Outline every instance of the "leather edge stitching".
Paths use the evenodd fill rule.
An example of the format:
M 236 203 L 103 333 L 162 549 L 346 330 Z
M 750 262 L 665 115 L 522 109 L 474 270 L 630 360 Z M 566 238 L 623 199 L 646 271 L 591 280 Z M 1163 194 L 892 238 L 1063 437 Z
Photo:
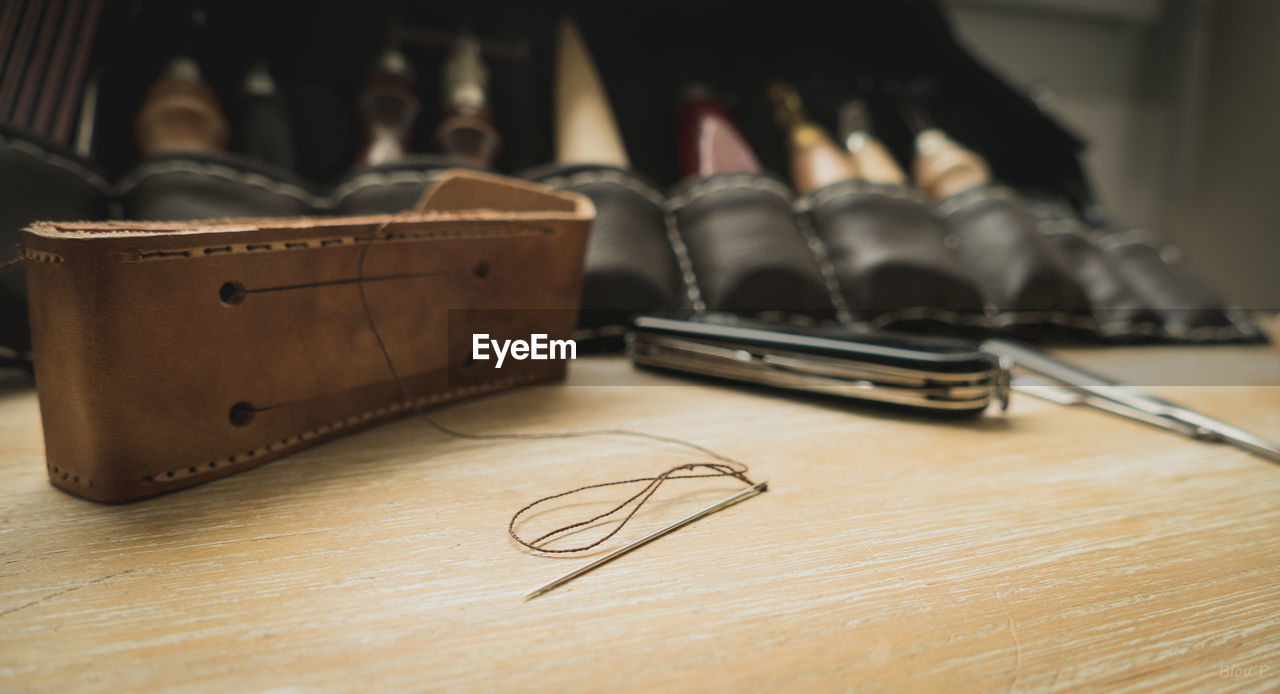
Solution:
M 842 324 L 850 324 L 854 321 L 852 311 L 844 296 L 829 250 L 818 234 L 808 213 L 796 214 L 797 227 L 818 264 L 821 273 L 831 302 L 836 311 L 837 321 Z
M 303 443 L 322 436 L 420 407 L 438 404 L 464 396 L 486 392 L 536 381 L 545 377 L 540 374 L 526 374 L 488 383 L 468 386 L 462 386 L 409 400 L 401 400 L 357 414 L 341 418 L 316 427 L 249 450 L 244 453 L 234 454 L 206 463 L 180 467 L 143 476 L 140 480 L 143 485 L 162 484 L 203 474 L 241 467 L 272 453 L 294 448 Z

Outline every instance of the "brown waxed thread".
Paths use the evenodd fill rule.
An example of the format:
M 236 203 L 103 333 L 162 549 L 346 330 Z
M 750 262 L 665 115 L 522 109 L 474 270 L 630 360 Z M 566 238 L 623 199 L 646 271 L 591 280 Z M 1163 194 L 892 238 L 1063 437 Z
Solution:
M 393 223 L 416 210 L 410 209 L 394 215 L 379 226 L 362 246 L 358 261 L 356 284 L 365 317 L 384 361 L 404 400 L 410 402 L 415 412 L 430 426 L 446 435 L 465 440 L 540 440 L 614 436 L 637 438 L 684 447 L 715 459 L 719 463 L 687 463 L 670 468 L 656 476 L 587 485 L 537 499 L 515 512 L 509 521 L 508 532 L 512 539 L 528 549 L 549 554 L 584 552 L 601 545 L 622 530 L 665 482 L 671 479 L 699 479 L 719 477 L 730 477 L 742 481 L 749 487 L 755 484 L 745 475 L 749 468 L 746 464 L 695 443 L 672 437 L 624 429 L 605 429 L 568 432 L 487 434 L 463 432 L 442 425 L 426 413 L 409 391 L 396 367 L 374 318 L 365 291 L 365 262 L 371 246 Z M 518 518 L 542 503 L 588 490 L 629 484 L 648 482 L 641 490 L 612 509 L 594 517 L 552 530 L 531 541 L 521 538 L 515 528 Z M 563 549 L 549 549 L 539 545 L 572 530 L 586 526 L 619 513 L 634 502 L 634 506 L 609 533 L 586 545 Z M 700 468 L 709 470 L 700 474 L 674 474 L 683 471 L 694 471 Z

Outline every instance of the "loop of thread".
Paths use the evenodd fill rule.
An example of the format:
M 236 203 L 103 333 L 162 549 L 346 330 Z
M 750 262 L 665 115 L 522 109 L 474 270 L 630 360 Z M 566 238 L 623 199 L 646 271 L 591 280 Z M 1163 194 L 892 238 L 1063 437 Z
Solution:
M 409 391 L 396 367 L 374 318 L 366 296 L 364 267 L 367 255 L 374 242 L 395 222 L 414 211 L 410 209 L 392 216 L 375 230 L 363 245 L 358 260 L 356 283 L 364 315 L 385 363 L 404 400 L 412 404 L 414 411 L 431 427 L 451 437 L 470 440 L 537 440 L 616 436 L 645 439 L 653 442 L 677 445 L 715 459 L 716 463 L 688 463 L 673 467 L 654 477 L 647 477 L 588 485 L 538 499 L 514 513 L 508 525 L 509 534 L 518 544 L 535 551 L 548 554 L 582 552 L 595 548 L 617 534 L 636 514 L 667 480 L 731 477 L 751 486 L 755 483 L 746 477 L 748 465 L 698 444 L 673 437 L 626 429 L 610 429 L 541 433 L 478 434 L 456 430 L 439 423 L 427 413 Z M 532 508 L 542 503 L 592 489 L 638 483 L 649 482 L 641 490 L 609 511 L 589 519 L 552 530 L 531 541 L 521 538 L 514 529 L 518 519 Z M 610 533 L 584 546 L 564 549 L 548 549 L 539 544 L 574 529 L 595 523 L 623 510 L 634 502 L 634 506 Z M 699 469 L 709 470 L 699 474 L 675 474 L 682 471 L 694 472 Z
M 508 532 L 512 539 L 529 549 L 544 553 L 571 553 L 588 551 L 607 541 L 619 532 L 668 479 L 690 479 L 720 477 L 730 477 L 741 480 L 749 486 L 755 484 L 744 475 L 748 468 L 744 464 L 702 463 L 691 463 L 674 467 L 655 477 L 641 478 L 589 485 L 541 498 L 523 507 L 513 515 L 509 523 Z M 588 519 L 561 527 L 546 533 L 531 541 L 521 538 L 514 528 L 520 516 L 540 504 L 587 490 L 636 483 L 645 481 L 650 482 L 637 493 L 608 511 Z M 562 549 L 550 549 L 540 544 L 571 530 L 600 521 L 619 512 L 638 499 L 636 504 L 622 519 L 611 532 L 586 545 Z M 699 467 L 715 471 L 703 474 L 677 475 L 673 473 L 684 470 L 693 471 Z

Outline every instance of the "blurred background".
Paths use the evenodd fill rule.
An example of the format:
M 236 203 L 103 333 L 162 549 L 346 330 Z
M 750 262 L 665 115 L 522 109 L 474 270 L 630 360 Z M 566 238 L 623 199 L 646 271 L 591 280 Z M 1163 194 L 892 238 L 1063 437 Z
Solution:
M 1117 224 L 1155 229 L 1180 245 L 1190 266 L 1229 301 L 1251 309 L 1280 309 L 1280 277 L 1272 264 L 1280 255 L 1280 205 L 1275 168 L 1280 156 L 1280 40 L 1280 3 L 1273 0 L 942 0 L 961 43 L 982 62 L 1016 86 L 1028 89 L 1042 106 L 1089 143 L 1083 161 L 1099 198 Z

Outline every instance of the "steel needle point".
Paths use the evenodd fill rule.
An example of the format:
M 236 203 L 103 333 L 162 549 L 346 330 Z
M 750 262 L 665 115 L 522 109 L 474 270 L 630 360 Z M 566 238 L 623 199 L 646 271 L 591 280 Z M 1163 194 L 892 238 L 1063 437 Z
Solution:
M 631 543 L 617 549 L 589 563 L 558 578 L 526 595 L 524 600 L 530 600 L 548 592 L 617 558 L 695 521 L 748 498 L 755 496 L 767 490 L 767 482 L 761 482 L 743 490 L 721 501 L 673 523 Z

